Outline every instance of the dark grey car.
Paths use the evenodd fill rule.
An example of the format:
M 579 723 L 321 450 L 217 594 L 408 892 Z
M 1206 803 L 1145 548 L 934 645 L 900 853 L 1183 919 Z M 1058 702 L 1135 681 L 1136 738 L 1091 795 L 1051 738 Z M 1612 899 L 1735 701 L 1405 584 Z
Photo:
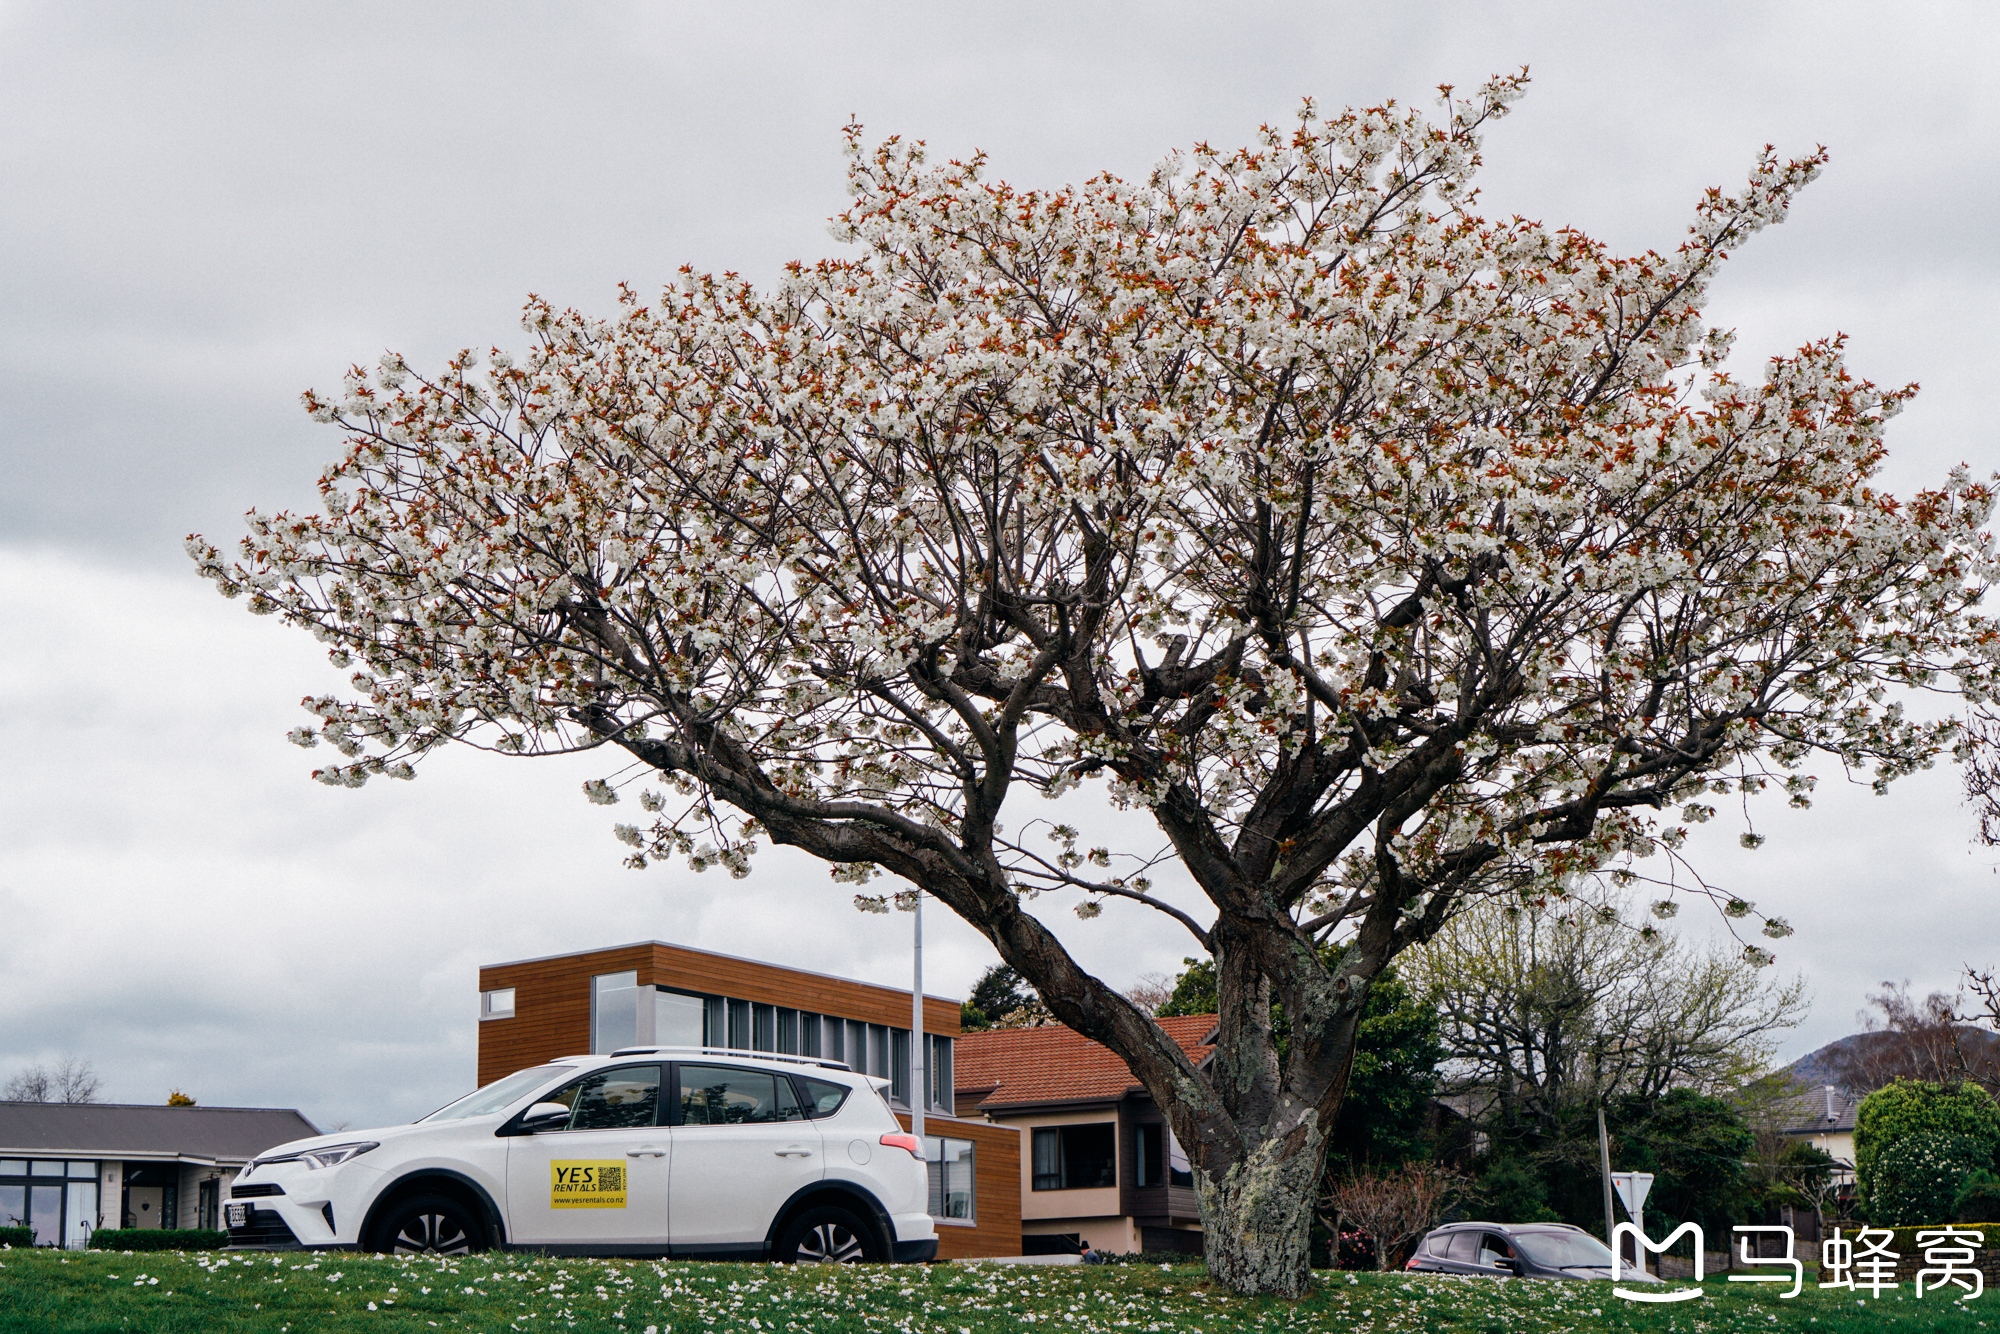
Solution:
M 1474 1276 L 1567 1279 L 1610 1279 L 1613 1255 L 1597 1238 L 1572 1225 L 1556 1223 L 1512 1224 L 1472 1221 L 1445 1225 L 1426 1234 L 1405 1267 L 1407 1271 Z M 1661 1280 L 1627 1265 L 1618 1274 L 1622 1282 L 1653 1283 Z

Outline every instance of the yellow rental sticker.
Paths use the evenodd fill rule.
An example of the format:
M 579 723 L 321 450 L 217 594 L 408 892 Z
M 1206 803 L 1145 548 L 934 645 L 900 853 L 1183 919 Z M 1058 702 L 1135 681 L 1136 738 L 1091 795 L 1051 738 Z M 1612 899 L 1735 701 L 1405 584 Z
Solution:
M 626 1165 L 620 1161 L 557 1160 L 551 1162 L 551 1208 L 626 1208 Z

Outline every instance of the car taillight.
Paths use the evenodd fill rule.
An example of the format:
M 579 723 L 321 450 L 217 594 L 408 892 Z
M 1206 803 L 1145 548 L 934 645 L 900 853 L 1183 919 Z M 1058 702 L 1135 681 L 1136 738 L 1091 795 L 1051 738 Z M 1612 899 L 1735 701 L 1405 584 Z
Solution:
M 882 1134 L 879 1141 L 882 1145 L 906 1150 L 920 1161 L 924 1160 L 923 1144 L 914 1134 L 900 1132 Z

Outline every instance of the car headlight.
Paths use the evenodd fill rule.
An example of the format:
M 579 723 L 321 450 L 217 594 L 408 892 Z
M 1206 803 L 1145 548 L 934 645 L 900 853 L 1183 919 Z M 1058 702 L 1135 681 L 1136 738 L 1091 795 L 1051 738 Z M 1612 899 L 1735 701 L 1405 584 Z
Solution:
M 377 1142 L 356 1142 L 325 1147 L 303 1152 L 298 1156 L 313 1169 L 323 1168 L 342 1164 L 379 1146 Z

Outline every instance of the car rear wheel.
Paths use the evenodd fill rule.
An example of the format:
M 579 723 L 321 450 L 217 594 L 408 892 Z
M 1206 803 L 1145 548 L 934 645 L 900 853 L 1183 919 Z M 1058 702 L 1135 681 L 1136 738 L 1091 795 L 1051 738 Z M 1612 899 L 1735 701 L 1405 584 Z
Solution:
M 851 1211 L 832 1205 L 805 1210 L 790 1222 L 781 1235 L 775 1258 L 785 1263 L 837 1263 L 844 1264 L 881 1262 L 882 1258 L 873 1230 Z
M 402 1202 L 393 1209 L 377 1230 L 375 1249 L 396 1254 L 464 1255 L 485 1249 L 482 1227 L 471 1211 L 458 1201 L 442 1195 L 421 1195 Z

